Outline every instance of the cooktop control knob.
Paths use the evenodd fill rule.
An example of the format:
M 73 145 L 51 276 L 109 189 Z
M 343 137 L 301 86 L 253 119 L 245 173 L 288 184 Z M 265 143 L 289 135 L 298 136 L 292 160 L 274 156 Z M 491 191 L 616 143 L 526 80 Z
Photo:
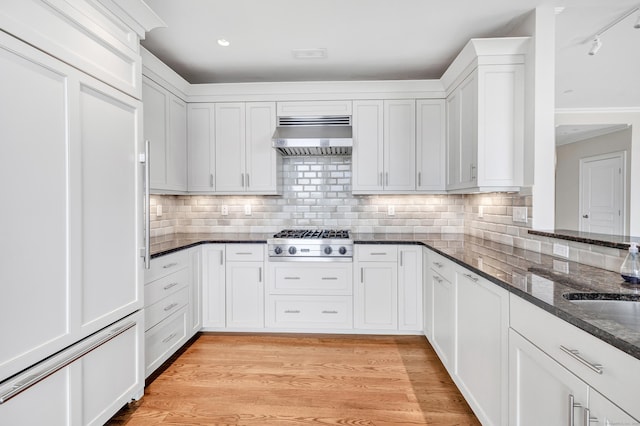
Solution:
M 347 250 L 344 246 L 339 248 L 339 253 L 342 255 L 346 254 Z
M 282 252 L 283 251 L 281 247 L 280 246 L 276 246 L 274 249 L 275 254 L 280 255 Z
M 294 255 L 297 251 L 296 247 L 292 246 L 293 247 L 289 247 L 288 251 L 290 255 Z
M 331 254 L 333 250 L 332 251 L 332 247 L 328 246 L 324 248 L 324 253 L 328 255 L 330 255 Z

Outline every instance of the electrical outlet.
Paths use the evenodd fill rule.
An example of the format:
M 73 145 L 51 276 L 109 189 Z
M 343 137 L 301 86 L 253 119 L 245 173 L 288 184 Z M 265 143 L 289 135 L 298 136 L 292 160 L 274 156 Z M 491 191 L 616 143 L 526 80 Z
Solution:
M 561 244 L 557 243 L 553 243 L 553 254 L 559 256 L 567 258 L 569 257 L 569 247 L 566 245 Z
M 479 206 L 478 209 L 478 218 L 482 218 L 484 217 L 483 206 Z
M 395 214 L 395 207 L 393 205 L 389 205 L 388 208 L 388 216 L 394 216 Z
M 513 222 L 519 222 L 526 223 L 527 221 L 527 207 L 513 207 L 512 218 Z
M 244 207 L 244 214 L 250 216 L 252 213 L 251 204 L 246 204 Z
M 221 215 L 226 216 L 229 214 L 229 209 L 227 205 L 222 205 L 221 208 Z
M 157 217 L 161 217 L 163 213 L 163 208 L 161 204 L 158 204 L 156 208 L 156 215 Z

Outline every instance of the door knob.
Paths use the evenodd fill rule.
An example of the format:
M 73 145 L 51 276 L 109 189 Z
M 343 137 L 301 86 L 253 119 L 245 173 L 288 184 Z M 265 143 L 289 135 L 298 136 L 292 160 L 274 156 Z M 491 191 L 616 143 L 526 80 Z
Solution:
M 589 217 L 589 215 L 588 214 L 584 214 L 582 217 L 586 219 L 590 218 Z

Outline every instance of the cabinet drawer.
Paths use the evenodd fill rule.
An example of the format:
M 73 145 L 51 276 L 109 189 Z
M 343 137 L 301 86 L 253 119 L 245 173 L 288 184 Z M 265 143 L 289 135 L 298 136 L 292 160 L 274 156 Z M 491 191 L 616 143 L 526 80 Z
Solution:
M 264 244 L 226 244 L 226 253 L 227 261 L 264 261 Z
M 353 328 L 352 296 L 310 296 L 303 299 L 298 296 L 278 296 L 270 296 L 268 302 L 267 326 L 275 328 L 329 328 L 338 329 Z
M 146 378 L 158 367 L 172 355 L 186 340 L 188 325 L 187 307 L 184 307 L 156 326 L 148 330 L 145 334 L 145 360 Z
M 150 269 L 145 270 L 145 283 L 149 283 L 157 279 L 168 275 L 188 266 L 188 255 L 187 250 L 182 250 L 177 252 L 171 253 L 151 260 Z
M 451 282 L 454 282 L 455 274 L 455 264 L 450 260 L 439 254 L 432 251 L 429 251 L 428 257 L 429 261 L 428 266 L 434 271 L 440 274 L 442 277 Z
M 292 263 L 269 263 L 269 294 L 304 294 L 327 295 L 352 295 L 352 263 L 338 264 L 334 263 L 320 264 L 316 262 L 302 264 L 298 262 Z
M 510 321 L 511 327 L 576 375 L 616 404 L 636 418 L 640 417 L 640 407 L 637 396 L 640 392 L 640 360 L 632 357 L 584 331 L 514 295 L 510 295 Z M 578 351 L 578 356 L 591 364 L 598 364 L 603 367 L 600 375 L 561 348 Z
M 146 308 L 145 309 L 145 329 L 148 330 L 157 324 L 161 321 L 188 304 L 189 293 L 188 288 L 183 288 L 182 290 L 173 293 L 161 300 Z
M 397 246 L 393 245 L 382 245 L 378 244 L 368 245 L 363 245 L 359 244 L 355 245 L 356 259 L 359 261 L 389 261 L 396 262 L 398 257 L 397 250 Z
M 145 285 L 145 306 L 148 307 L 170 294 L 175 292 L 189 285 L 189 269 L 184 268 L 179 271 L 164 277 Z

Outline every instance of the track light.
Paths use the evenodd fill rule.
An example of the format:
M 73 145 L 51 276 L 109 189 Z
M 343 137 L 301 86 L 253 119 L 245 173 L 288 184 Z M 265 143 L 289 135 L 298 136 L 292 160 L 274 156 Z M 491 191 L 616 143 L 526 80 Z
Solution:
M 595 36 L 597 37 L 593 40 L 593 44 L 588 54 L 593 56 L 594 55 L 598 52 L 602 45 L 602 43 L 599 36 Z

